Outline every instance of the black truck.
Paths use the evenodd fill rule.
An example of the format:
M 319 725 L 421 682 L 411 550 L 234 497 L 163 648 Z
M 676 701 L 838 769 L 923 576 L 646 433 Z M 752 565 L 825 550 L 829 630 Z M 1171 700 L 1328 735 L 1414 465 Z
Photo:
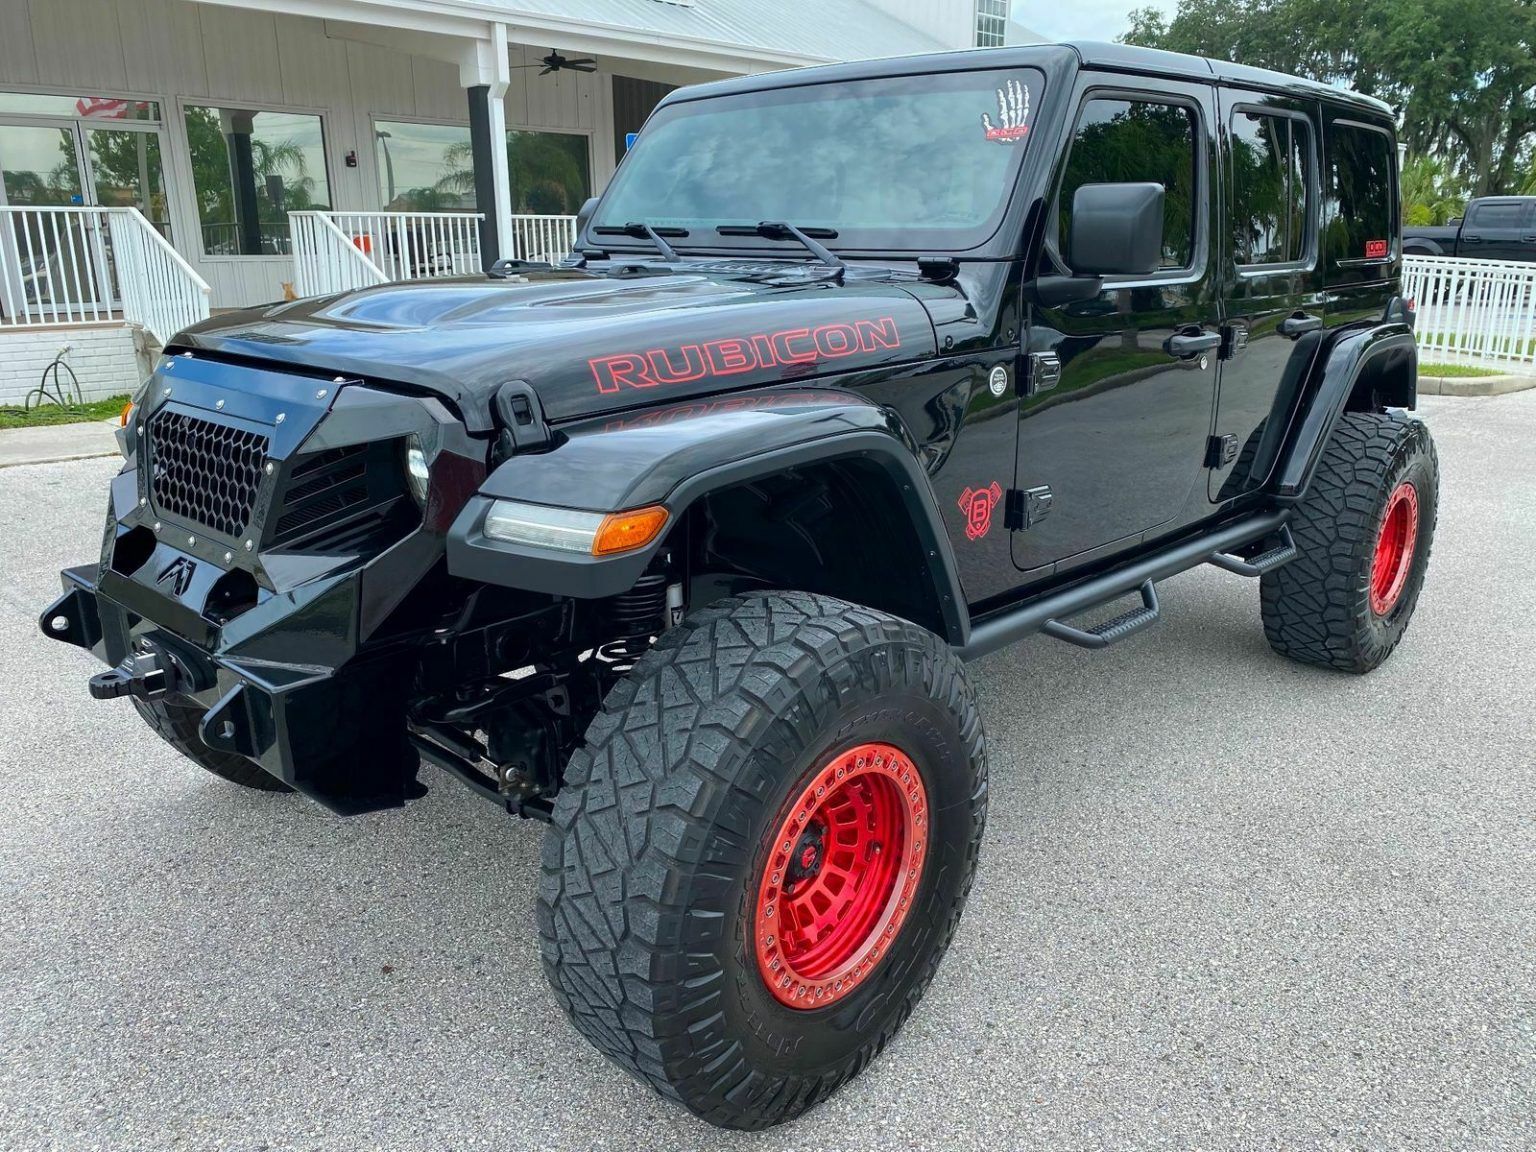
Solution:
M 866 1067 L 914 1009 L 957 927 L 976 864 L 988 799 L 987 743 L 964 663 L 1038 632 L 1095 653 L 1158 620 L 1158 583 L 1201 564 L 1258 579 L 1261 626 L 1278 654 L 1350 673 L 1371 671 L 1400 643 L 1419 596 L 1437 516 L 1437 457 L 1415 407 L 1417 363 L 1410 306 L 1403 300 L 1394 117 L 1384 104 L 1284 75 L 1128 47 L 1083 44 L 968 51 L 733 79 L 676 92 L 662 101 L 602 197 L 583 208 L 576 251 L 558 267 L 502 261 L 482 276 L 391 285 L 216 317 L 175 338 L 131 410 L 98 561 L 67 570 L 41 631 L 104 660 L 91 694 L 127 698 L 172 746 L 214 774 L 249 788 L 299 792 L 342 814 L 408 803 L 443 771 L 509 812 L 547 822 L 537 923 L 548 980 L 576 1027 L 614 1061 L 714 1124 L 756 1129 L 797 1115 Z
M 1404 226 L 1404 254 L 1531 262 L 1536 262 L 1536 196 L 1500 196 L 1475 198 L 1469 201 L 1464 217 L 1454 219 L 1447 226 Z

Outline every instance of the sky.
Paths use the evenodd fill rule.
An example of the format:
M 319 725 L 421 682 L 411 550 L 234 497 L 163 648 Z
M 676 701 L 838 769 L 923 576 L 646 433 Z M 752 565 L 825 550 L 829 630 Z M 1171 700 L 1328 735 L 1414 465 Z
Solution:
M 1037 32 L 1047 40 L 1112 40 L 1125 32 L 1129 26 L 1128 14 L 1134 9 L 1149 6 L 1158 7 L 1171 16 L 1176 8 L 1176 0 L 1014 0 L 1011 6 L 1016 20 Z

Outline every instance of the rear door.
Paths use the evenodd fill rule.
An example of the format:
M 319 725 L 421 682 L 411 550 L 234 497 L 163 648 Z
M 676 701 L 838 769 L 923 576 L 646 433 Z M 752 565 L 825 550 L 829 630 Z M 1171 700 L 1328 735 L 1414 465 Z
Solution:
M 1536 244 L 1536 230 L 1531 221 L 1531 202 L 1514 199 L 1481 199 L 1471 205 L 1460 236 L 1460 255 L 1471 258 L 1505 260 L 1530 260 Z
M 1319 244 L 1319 107 L 1318 102 L 1224 88 L 1219 94 L 1226 212 L 1219 242 L 1225 317 L 1223 359 L 1214 432 L 1208 451 L 1208 496 L 1212 502 L 1223 502 L 1262 487 L 1276 458 L 1286 423 L 1318 340 L 1306 334 L 1323 329 L 1325 309 L 1316 276 Z
M 1103 292 L 1093 300 L 1032 310 L 1026 351 L 1031 365 L 1021 404 L 1017 487 L 1022 490 L 1022 529 L 1012 532 L 1013 561 L 1033 579 L 1126 550 L 1182 523 L 1202 473 L 1218 367 L 1220 314 L 1211 228 L 1214 204 L 1215 94 L 1211 86 L 1145 78 L 1084 74 L 1080 79 L 1074 127 L 1058 171 L 1039 274 L 1070 272 L 1070 252 L 1062 252 L 1075 190 L 1086 183 L 1156 182 L 1166 189 L 1162 269 L 1149 276 L 1105 279 Z M 1044 362 L 1060 372 L 1052 384 Z

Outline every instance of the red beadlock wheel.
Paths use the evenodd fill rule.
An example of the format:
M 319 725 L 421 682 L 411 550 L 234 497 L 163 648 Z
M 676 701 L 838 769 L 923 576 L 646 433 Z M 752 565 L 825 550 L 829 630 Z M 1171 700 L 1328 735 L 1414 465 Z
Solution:
M 797 1009 L 822 1009 L 847 996 L 874 971 L 908 916 L 922 874 L 929 831 L 927 794 L 921 776 L 910 759 L 893 745 L 870 742 L 842 752 L 818 770 L 792 805 L 779 828 L 759 882 L 755 921 L 756 955 L 763 980 L 778 1002 Z
M 1371 573 L 1371 609 L 1378 616 L 1385 616 L 1395 607 L 1402 594 L 1412 568 L 1419 523 L 1418 493 L 1413 484 L 1405 481 L 1396 486 L 1389 497 L 1377 537 Z

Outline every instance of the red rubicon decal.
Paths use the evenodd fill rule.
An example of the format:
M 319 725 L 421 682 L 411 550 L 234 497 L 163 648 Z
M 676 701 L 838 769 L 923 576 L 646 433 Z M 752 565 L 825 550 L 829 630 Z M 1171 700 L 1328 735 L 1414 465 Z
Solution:
M 1388 240 L 1376 239 L 1378 240 L 1368 240 L 1365 245 L 1365 255 L 1367 259 L 1378 259 L 1386 257 L 1389 251 Z
M 625 389 L 684 384 L 707 377 L 720 377 L 780 366 L 804 365 L 884 349 L 896 349 L 902 346 L 894 317 L 889 316 L 871 320 L 826 324 L 813 328 L 803 327 L 651 350 L 641 353 L 624 353 L 591 358 L 588 362 L 600 393 L 614 393 Z
M 974 490 L 968 487 L 959 495 L 958 506 L 966 516 L 966 537 L 973 541 L 984 537 L 990 529 L 993 508 L 1002 499 L 1002 490 L 995 480 L 988 487 Z

